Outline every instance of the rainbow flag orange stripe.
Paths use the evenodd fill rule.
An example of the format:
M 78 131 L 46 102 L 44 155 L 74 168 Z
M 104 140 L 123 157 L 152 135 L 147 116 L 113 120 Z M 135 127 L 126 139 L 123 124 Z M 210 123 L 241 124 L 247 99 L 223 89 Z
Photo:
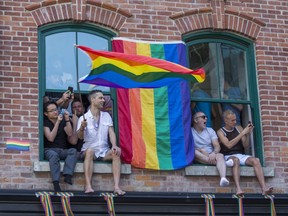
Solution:
M 9 150 L 27 151 L 29 151 L 30 147 L 30 143 L 26 141 L 24 141 L 13 139 L 8 139 L 6 142 L 6 149 Z
M 92 61 L 92 69 L 90 74 L 80 78 L 79 82 L 111 87 L 118 88 L 155 88 L 165 86 L 178 80 L 196 81 L 201 82 L 205 79 L 205 74 L 203 69 L 196 70 L 194 71 L 181 65 L 172 62 L 154 58 L 147 56 L 142 56 L 134 54 L 125 54 L 116 52 L 98 51 L 92 49 L 84 46 L 76 46 L 88 54 Z
M 173 170 L 182 168 L 192 163 L 194 156 L 194 143 L 191 131 L 190 90 L 188 82 L 178 80 L 164 87 L 152 89 L 152 88 L 117 89 L 118 114 L 119 130 L 119 138 L 122 154 L 122 160 L 127 163 L 131 163 L 134 167 L 158 170 Z M 158 43 L 129 40 L 121 38 L 114 38 L 112 41 L 112 49 L 116 52 L 150 56 L 163 59 L 187 66 L 186 51 L 186 46 L 181 42 Z

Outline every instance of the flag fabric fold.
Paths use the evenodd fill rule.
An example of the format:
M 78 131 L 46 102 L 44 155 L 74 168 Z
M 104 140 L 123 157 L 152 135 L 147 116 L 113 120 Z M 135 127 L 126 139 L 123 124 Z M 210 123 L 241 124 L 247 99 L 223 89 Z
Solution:
M 117 88 L 119 141 L 122 153 L 122 160 L 126 163 L 131 163 L 134 167 L 158 170 L 173 170 L 182 168 L 192 163 L 194 156 L 194 143 L 191 131 L 190 91 L 189 83 L 179 79 L 163 87 L 157 88 L 137 88 L 129 89 Z M 139 41 L 120 38 L 114 38 L 112 41 L 112 49 L 116 52 L 147 56 L 162 59 L 186 66 L 187 66 L 186 47 L 184 43 L 180 41 L 163 43 Z M 203 80 L 205 76 L 200 76 Z M 198 80 L 195 77 L 194 82 Z
M 79 82 L 111 87 L 116 88 L 156 88 L 165 86 L 176 81 L 180 81 L 182 80 L 202 82 L 205 78 L 205 74 L 203 69 L 196 70 L 194 71 L 179 64 L 164 60 L 140 55 L 115 52 L 101 51 L 97 51 L 85 46 L 76 46 L 86 53 L 92 59 L 92 66 L 90 74 L 80 78 Z

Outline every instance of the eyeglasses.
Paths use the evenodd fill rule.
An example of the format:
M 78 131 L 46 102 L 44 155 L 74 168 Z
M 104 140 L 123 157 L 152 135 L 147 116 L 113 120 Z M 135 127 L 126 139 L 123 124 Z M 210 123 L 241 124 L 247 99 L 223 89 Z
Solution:
M 56 108 L 54 109 L 53 109 L 49 111 L 46 112 L 55 112 L 59 110 Z
M 199 118 L 205 119 L 209 118 L 205 115 L 201 115 L 203 116 L 198 116 L 195 118 Z

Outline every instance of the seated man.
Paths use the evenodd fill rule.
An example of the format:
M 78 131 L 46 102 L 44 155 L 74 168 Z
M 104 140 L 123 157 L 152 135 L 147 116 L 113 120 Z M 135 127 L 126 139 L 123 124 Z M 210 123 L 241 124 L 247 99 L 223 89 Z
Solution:
M 79 99 L 74 99 L 71 105 L 72 107 L 72 122 L 73 132 L 72 136 L 68 137 L 68 141 L 71 145 L 69 146 L 72 148 L 76 148 L 78 152 L 82 152 L 81 151 L 83 144 L 83 139 L 78 139 L 77 129 L 77 125 L 79 117 L 83 115 L 85 113 L 85 109 L 82 103 Z
M 78 139 L 84 139 L 84 143 L 81 151 L 84 158 L 85 187 L 85 193 L 90 193 L 94 192 L 92 186 L 93 164 L 94 166 L 93 160 L 99 161 L 103 160 L 104 161 L 112 160 L 112 166 L 114 182 L 114 193 L 119 195 L 123 195 L 126 193 L 119 188 L 120 173 L 121 163 L 120 158 L 121 154 L 121 150 L 116 144 L 116 137 L 111 116 L 106 112 L 102 112 L 101 110 L 103 107 L 105 100 L 102 91 L 98 90 L 94 90 L 89 93 L 88 97 L 90 104 L 90 108 L 86 114 L 80 117 L 78 122 L 77 129 Z M 108 141 L 108 136 L 109 136 L 112 147 L 110 148 Z
M 44 151 L 45 157 L 49 162 L 51 175 L 54 187 L 54 191 L 57 192 L 62 191 L 59 184 L 60 176 L 60 161 L 61 159 L 65 160 L 64 169 L 63 168 L 64 182 L 72 185 L 72 178 L 76 164 L 77 160 L 77 149 L 73 148 L 68 149 L 67 137 L 72 135 L 72 128 L 68 112 L 58 115 L 58 107 L 56 103 L 50 101 L 44 104 L 44 133 Z
M 220 147 L 217 136 L 215 132 L 212 128 L 206 126 L 207 120 L 207 116 L 202 112 L 196 112 L 193 118 L 193 123 L 192 132 L 194 140 L 195 148 L 195 159 L 198 163 L 216 165 L 217 168 L 221 177 L 220 184 L 221 187 L 229 185 L 229 181 L 226 178 L 226 166 L 223 154 L 219 153 L 220 151 Z
M 240 165 L 244 165 L 253 166 L 255 173 L 261 187 L 262 193 L 264 195 L 271 194 L 273 191 L 273 187 L 267 187 L 265 183 L 262 167 L 259 159 L 245 154 L 244 148 L 247 148 L 249 145 L 249 136 L 252 132 L 254 127 L 252 123 L 248 122 L 250 123 L 243 129 L 240 125 L 236 125 L 237 123 L 236 115 L 230 110 L 226 110 L 223 114 L 223 119 L 225 123 L 225 126 L 219 129 L 217 132 L 219 139 L 220 139 L 221 151 L 224 154 L 226 162 L 228 160 L 233 161 L 233 165 L 232 172 L 233 176 L 236 186 L 236 195 L 240 196 L 244 194 L 240 186 Z

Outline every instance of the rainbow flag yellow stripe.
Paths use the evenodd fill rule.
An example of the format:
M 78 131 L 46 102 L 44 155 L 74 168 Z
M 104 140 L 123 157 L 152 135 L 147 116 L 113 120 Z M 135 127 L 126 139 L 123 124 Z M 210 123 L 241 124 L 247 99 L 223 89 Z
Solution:
M 118 88 L 156 88 L 168 85 L 176 81 L 183 80 L 197 82 L 203 82 L 205 78 L 205 73 L 203 69 L 196 70 L 192 70 L 181 65 L 173 62 L 142 55 L 112 52 L 94 50 L 88 47 L 82 46 L 76 46 L 85 52 L 92 59 L 92 68 L 90 74 L 80 78 L 79 82 L 111 87 Z
M 6 142 L 6 149 L 9 150 L 25 151 L 29 151 L 30 147 L 30 143 L 28 141 L 24 141 L 15 139 L 8 139 Z

